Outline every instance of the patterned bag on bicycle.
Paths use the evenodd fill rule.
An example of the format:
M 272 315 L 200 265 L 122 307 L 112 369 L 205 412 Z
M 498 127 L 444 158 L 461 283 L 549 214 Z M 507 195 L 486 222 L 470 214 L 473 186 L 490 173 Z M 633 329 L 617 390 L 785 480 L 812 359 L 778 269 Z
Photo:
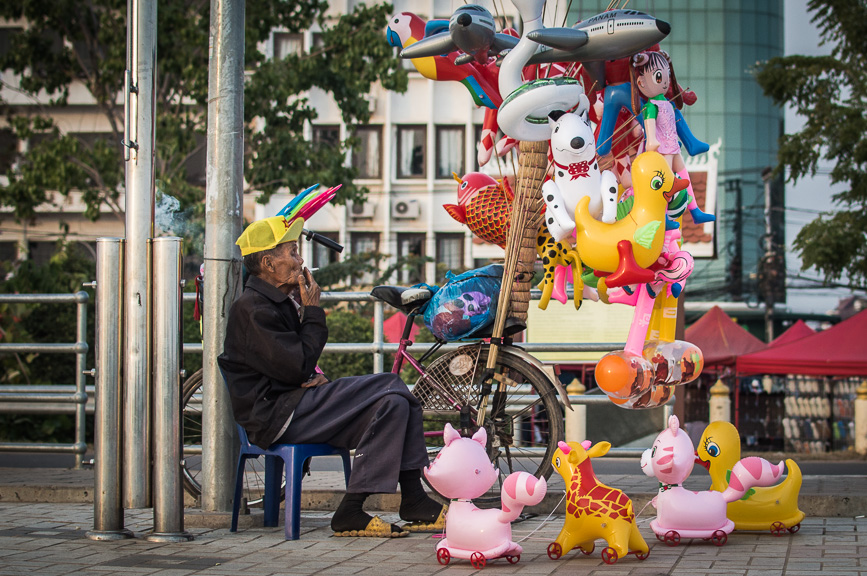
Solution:
M 452 341 L 469 337 L 492 324 L 496 316 L 498 295 L 501 287 L 503 272 L 503 265 L 494 264 L 455 275 L 450 270 L 446 274 L 446 283 L 439 288 L 427 286 L 435 292 L 424 310 L 424 322 L 435 337 L 441 340 Z

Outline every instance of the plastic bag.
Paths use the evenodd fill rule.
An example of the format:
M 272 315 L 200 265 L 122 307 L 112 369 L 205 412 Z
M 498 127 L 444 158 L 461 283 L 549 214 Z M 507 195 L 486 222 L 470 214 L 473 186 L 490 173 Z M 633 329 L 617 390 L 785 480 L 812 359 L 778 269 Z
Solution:
M 470 271 L 455 276 L 450 270 L 446 275 L 446 284 L 436 290 L 425 310 L 424 317 L 425 324 L 436 338 L 447 341 L 457 340 L 469 337 L 492 324 L 496 316 L 498 297 L 502 282 L 503 266 L 499 264 L 494 264 Z

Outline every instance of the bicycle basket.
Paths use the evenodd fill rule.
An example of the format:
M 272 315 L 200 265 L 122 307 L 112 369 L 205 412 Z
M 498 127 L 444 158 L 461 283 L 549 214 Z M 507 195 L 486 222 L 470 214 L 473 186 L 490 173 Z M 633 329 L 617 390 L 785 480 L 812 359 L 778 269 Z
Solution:
M 436 338 L 447 341 L 453 341 L 468 337 L 492 324 L 496 316 L 498 295 L 502 284 L 503 266 L 499 264 L 493 264 L 477 269 L 471 270 L 455 276 L 450 270 L 446 275 L 446 283 L 435 292 L 424 313 L 425 324 Z

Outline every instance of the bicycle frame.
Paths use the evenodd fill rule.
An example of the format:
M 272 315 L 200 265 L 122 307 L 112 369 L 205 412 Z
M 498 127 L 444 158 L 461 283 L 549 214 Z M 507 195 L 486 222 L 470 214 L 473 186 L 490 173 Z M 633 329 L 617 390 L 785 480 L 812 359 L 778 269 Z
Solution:
M 418 315 L 413 313 L 408 315 L 400 341 L 399 347 L 396 353 L 391 372 L 399 375 L 405 363 L 409 364 L 420 376 L 437 389 L 443 398 L 459 413 L 462 405 L 449 393 L 448 389 L 427 373 L 426 367 L 406 350 L 415 343 L 410 337 L 414 319 Z M 470 416 L 474 424 L 481 425 L 478 421 L 479 408 L 470 406 Z M 437 350 L 443 343 L 436 343 L 422 356 L 422 360 Z M 443 432 L 425 432 L 425 436 L 441 436 Z M 477 343 L 481 346 L 482 340 Z

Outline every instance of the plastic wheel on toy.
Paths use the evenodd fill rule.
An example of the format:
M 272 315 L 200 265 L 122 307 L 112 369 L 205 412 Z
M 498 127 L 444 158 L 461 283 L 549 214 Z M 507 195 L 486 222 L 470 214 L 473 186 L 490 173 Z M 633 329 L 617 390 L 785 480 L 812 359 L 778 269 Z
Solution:
M 562 555 L 562 549 L 559 543 L 554 542 L 550 544 L 547 548 L 547 553 L 549 557 L 554 560 L 559 559 Z
M 520 553 L 519 555 L 513 556 L 506 556 L 507 561 L 511 564 L 517 564 L 520 560 Z
M 584 548 L 579 546 L 579 548 L 584 555 L 588 555 L 592 554 L 595 550 L 595 543 L 591 543 L 590 547 L 587 549 Z
M 772 524 L 770 528 L 770 532 L 775 536 L 782 536 L 787 530 L 786 526 L 781 522 L 777 521 Z
M 724 531 L 720 530 L 715 530 L 710 539 L 713 544 L 717 546 L 723 546 L 727 541 L 727 535 Z
M 636 551 L 635 554 L 638 559 L 643 561 L 644 560 L 649 556 L 650 551 L 649 550 L 645 552 L 640 552 Z
M 798 532 L 800 528 L 800 523 L 788 528 L 789 533 L 791 533 L 793 534 Z
M 671 531 L 666 532 L 664 536 L 663 541 L 666 545 L 671 546 L 677 546 L 680 542 L 681 538 L 679 533 L 673 530 L 669 530 Z
M 612 565 L 616 563 L 618 559 L 618 554 L 616 550 L 610 547 L 607 547 L 602 550 L 601 556 L 603 561 L 607 564 Z
M 438 562 L 442 565 L 448 565 L 450 561 L 451 556 L 449 551 L 445 548 L 442 548 L 437 551 L 437 558 Z
M 477 569 L 483 569 L 486 565 L 486 558 L 482 553 L 478 552 L 474 552 L 471 556 L 470 560 L 473 567 Z

